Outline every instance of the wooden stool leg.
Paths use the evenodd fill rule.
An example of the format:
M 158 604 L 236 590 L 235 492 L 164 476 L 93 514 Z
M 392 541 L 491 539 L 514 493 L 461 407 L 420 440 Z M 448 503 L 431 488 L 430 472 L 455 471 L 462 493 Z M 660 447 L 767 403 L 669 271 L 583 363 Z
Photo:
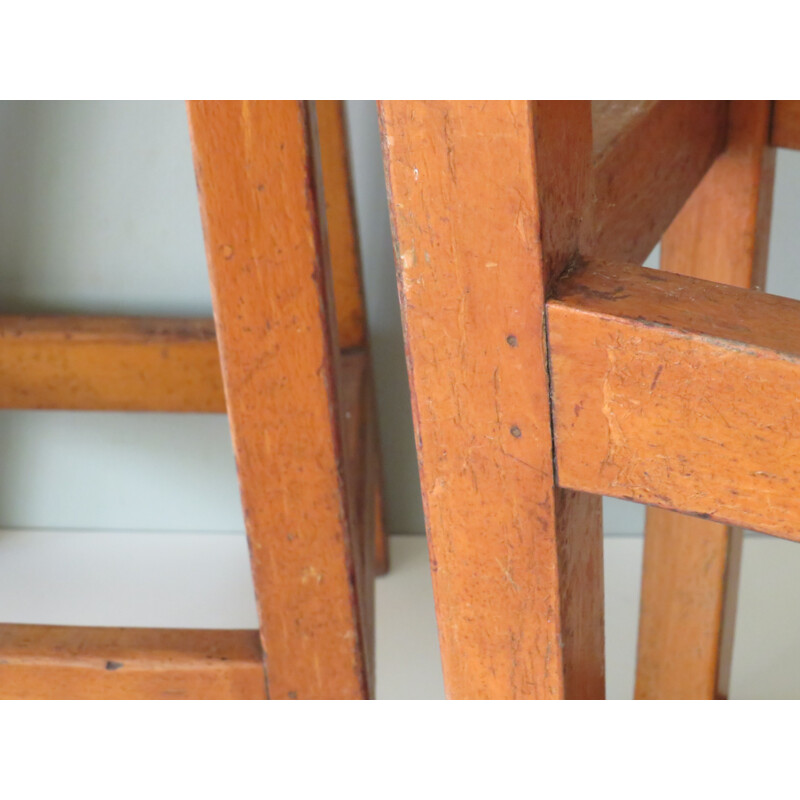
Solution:
M 576 255 L 589 183 L 592 147 L 590 103 L 466 102 L 391 102 L 381 103 L 380 111 L 421 477 L 446 688 L 451 698 L 528 698 L 601 697 L 604 693 L 602 544 L 600 498 L 557 489 L 555 484 L 543 307 L 548 286 Z
M 324 188 L 332 276 L 340 343 L 343 349 L 367 349 L 368 342 L 362 280 L 363 269 L 361 261 L 357 224 L 353 199 L 346 119 L 343 101 L 316 101 L 319 132 L 321 164 Z M 374 534 L 374 548 L 377 574 L 385 574 L 388 570 L 388 544 L 382 516 L 382 484 L 377 425 L 372 425 L 368 431 L 379 459 L 373 465 L 377 472 L 375 479 L 375 523 L 366 527 Z
M 331 295 L 331 284 L 317 164 L 315 116 L 307 105 L 299 102 L 190 102 L 188 107 L 228 411 L 235 450 L 258 606 L 269 697 L 274 698 L 359 698 L 372 693 L 370 613 L 365 600 L 373 566 L 361 564 L 343 460 L 339 349 Z
M 726 697 L 728 692 L 742 533 L 738 529 L 705 520 L 681 516 L 661 509 L 648 508 L 647 516 L 637 670 L 636 697 L 644 699 L 709 699 Z M 735 101 L 730 103 L 729 138 L 725 152 L 719 157 L 669 229 L 662 242 L 661 269 L 742 287 L 764 288 L 776 150 L 769 146 L 770 101 Z

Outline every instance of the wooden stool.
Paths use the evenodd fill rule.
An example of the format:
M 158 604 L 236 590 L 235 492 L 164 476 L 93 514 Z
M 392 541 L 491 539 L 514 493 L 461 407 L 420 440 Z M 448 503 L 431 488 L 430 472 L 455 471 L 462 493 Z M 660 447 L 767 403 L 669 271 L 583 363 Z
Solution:
M 215 320 L 45 317 L 0 317 L 0 408 L 202 412 L 224 413 L 227 405 L 235 448 L 261 631 L 166 630 L 0 625 L 0 698 L 356 698 L 372 696 L 374 689 L 374 574 L 387 568 L 387 549 L 381 518 L 378 440 L 365 327 L 356 226 L 349 181 L 342 103 L 256 102 L 190 102 L 188 108 L 212 285 Z
M 727 691 L 742 526 L 800 541 L 800 444 L 793 438 L 800 386 L 800 302 L 762 294 L 776 145 L 800 147 L 800 102 L 390 102 L 379 104 L 419 458 L 446 687 L 454 698 L 603 698 L 604 663 L 601 494 L 648 504 L 637 683 L 637 697 L 722 697 Z M 664 234 L 661 272 L 639 266 Z

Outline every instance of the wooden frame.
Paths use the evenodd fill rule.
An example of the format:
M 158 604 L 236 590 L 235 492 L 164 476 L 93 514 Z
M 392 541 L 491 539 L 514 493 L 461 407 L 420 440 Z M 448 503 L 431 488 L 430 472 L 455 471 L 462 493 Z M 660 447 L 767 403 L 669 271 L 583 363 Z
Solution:
M 599 262 L 575 271 L 561 284 L 548 304 L 548 330 L 552 368 L 557 470 L 562 486 L 643 502 L 792 539 L 800 539 L 800 497 L 788 490 L 800 481 L 800 445 L 791 437 L 800 381 L 800 302 L 635 266 Z M 740 375 L 748 376 L 744 387 Z
M 372 692 L 373 611 L 366 588 L 373 575 L 372 559 L 359 557 L 368 542 L 358 535 L 352 479 L 346 472 L 338 336 L 331 312 L 333 304 L 329 255 L 324 236 L 324 203 L 317 155 L 315 118 L 307 105 L 297 102 L 195 102 L 188 106 L 221 361 L 251 556 L 269 695 L 274 698 L 369 697 Z
M 449 697 L 600 697 L 604 686 L 601 519 L 599 498 L 559 490 L 554 473 L 543 315 L 547 288 L 579 251 L 583 209 L 588 197 L 591 165 L 591 121 L 588 103 L 412 103 L 391 101 L 380 106 L 411 390 L 446 687 Z
M 256 631 L 107 628 L 0 624 L 0 699 L 266 699 L 260 642 Z
M 800 101 L 420 103 L 391 101 L 380 106 L 418 450 L 447 691 L 450 697 L 602 697 L 604 690 L 600 494 L 629 498 L 667 511 L 650 511 L 637 691 L 639 697 L 724 697 L 731 642 L 739 525 L 800 540 L 798 445 L 792 438 L 800 378 L 800 303 L 754 292 L 763 283 L 774 146 L 800 148 Z M 261 632 L 171 632 L 0 625 L 0 677 L 7 697 L 369 697 L 373 690 L 372 593 L 374 522 L 380 506 L 374 414 L 341 105 L 262 103 L 189 103 L 222 363 L 209 321 L 0 317 L 0 407 L 221 411 L 227 394 L 259 601 Z M 687 612 L 701 643 L 699 658 L 664 660 L 670 641 L 647 635 Z M 665 232 L 663 272 L 646 270 L 638 264 Z M 714 569 L 697 575 L 698 553 L 713 558 Z M 688 606 L 673 591 L 680 580 L 693 591 Z
M 662 551 L 696 583 L 693 596 L 711 598 L 711 614 L 691 608 L 697 633 L 704 612 L 703 658 L 683 660 L 669 679 L 657 651 L 642 643 L 638 696 L 721 696 L 727 679 L 736 565 L 735 535 L 726 524 L 798 539 L 799 448 L 792 438 L 800 384 L 800 303 L 728 286 L 632 265 L 645 257 L 685 206 L 665 243 L 665 268 L 740 286 L 759 286 L 763 280 L 774 155 L 769 144 L 793 144 L 797 104 L 644 101 L 587 103 L 386 102 L 380 105 L 418 449 L 447 692 L 452 697 L 582 697 L 603 695 L 601 542 L 596 505 L 600 494 L 622 497 L 724 523 L 711 534 L 708 522 L 674 518 L 670 536 L 712 537 L 717 565 L 708 576 L 690 577 L 695 553 L 682 553 L 667 541 Z M 646 562 L 644 639 L 656 622 L 677 614 L 674 597 Z M 758 395 L 769 384 L 770 403 Z
M 381 515 L 378 435 L 365 326 L 357 232 L 350 182 L 343 103 L 328 101 L 315 106 L 299 103 L 189 103 L 189 111 L 217 320 L 189 319 L 0 316 L 0 408 L 226 412 L 231 416 L 262 631 L 194 631 L 0 625 L 0 698 L 255 698 L 370 697 L 374 690 L 373 577 L 389 563 Z
M 594 238 L 590 251 L 593 257 L 639 263 L 649 255 L 670 223 L 725 145 L 727 130 L 727 105 L 719 101 L 704 103 L 689 101 L 643 101 L 628 103 L 602 101 L 592 104 L 594 138 L 593 187 L 593 222 Z
M 743 539 L 741 529 L 649 507 L 647 513 L 637 664 L 636 698 L 648 699 L 669 698 L 709 699 L 728 697 L 738 581 Z M 772 105 L 769 101 L 735 101 L 730 103 L 727 142 L 723 151 L 665 234 L 661 245 L 661 269 L 747 288 L 764 289 L 775 167 L 775 149 L 769 142 Z

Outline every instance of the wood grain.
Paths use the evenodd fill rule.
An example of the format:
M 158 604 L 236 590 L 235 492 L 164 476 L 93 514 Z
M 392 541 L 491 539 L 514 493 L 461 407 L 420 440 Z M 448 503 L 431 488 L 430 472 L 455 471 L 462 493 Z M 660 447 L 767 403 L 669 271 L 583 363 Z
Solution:
M 226 412 L 213 319 L 77 316 L 0 316 L 0 408 L 124 411 Z M 358 349 L 344 352 L 341 357 L 342 371 L 343 426 L 346 438 L 354 445 L 346 450 L 347 468 L 357 485 L 366 478 L 368 448 L 377 449 L 377 434 L 371 421 L 375 414 L 367 352 Z M 370 492 L 380 486 L 380 469 L 371 461 Z M 360 498 L 358 508 L 367 503 L 371 510 L 373 501 Z M 370 429 L 369 437 L 361 430 L 366 426 Z
M 376 571 L 374 499 L 381 472 L 375 460 L 377 434 L 376 427 L 376 410 L 373 402 L 372 383 L 369 359 L 365 351 L 351 351 L 341 360 L 341 397 L 343 412 L 342 432 L 347 477 L 349 514 L 354 526 L 353 566 L 358 593 L 360 626 L 368 635 L 366 656 L 368 673 L 374 676 L 374 645 L 375 611 L 374 578 Z
M 332 276 L 340 343 L 343 349 L 366 346 L 366 333 L 361 264 L 357 225 L 353 200 L 346 123 L 342 101 L 317 101 L 315 105 L 319 132 L 320 161 L 322 173 Z
M 777 100 L 773 102 L 774 108 L 773 115 L 771 144 L 776 147 L 782 147 L 792 149 L 800 149 L 800 100 Z
M 800 302 L 637 266 L 599 262 L 576 269 L 561 282 L 547 307 L 558 481 L 561 486 L 634 500 L 792 539 L 800 539 L 800 441 L 796 436 L 796 420 L 800 410 Z
M 589 103 L 391 102 L 379 104 L 420 470 L 446 689 L 450 698 L 534 698 L 601 697 L 604 692 L 601 519 L 599 499 L 555 488 L 543 321 L 546 288 L 578 251 L 590 175 L 591 123 Z
M 741 529 L 648 507 L 645 542 L 641 608 L 639 628 L 636 697 L 643 699 L 715 699 L 728 695 L 742 535 Z M 661 247 L 661 269 L 746 288 L 764 287 L 776 152 L 769 144 L 771 101 L 731 101 L 728 140 L 725 152 L 719 157 L 665 235 Z
M 323 229 L 313 115 L 302 102 L 191 102 L 188 106 L 222 368 L 236 456 L 258 605 L 269 695 L 273 698 L 363 698 L 372 695 L 371 652 L 372 632 L 363 629 L 361 594 L 365 587 L 357 573 L 356 554 L 359 546 L 343 459 L 339 350 L 332 301 L 330 267 Z
M 727 133 L 727 103 L 720 101 L 595 101 L 593 109 L 593 125 L 596 131 L 594 153 L 593 192 L 594 240 L 587 251 L 594 258 L 641 263 L 654 248 L 669 225 L 724 147 Z
M 265 699 L 266 691 L 257 631 L 214 631 L 94 628 L 50 626 L 0 625 L 0 699 Z M 374 438 L 375 411 L 371 404 L 371 386 L 367 354 L 353 350 L 342 357 L 343 427 L 348 474 L 360 493 L 354 498 L 362 573 L 373 558 L 376 517 L 374 505 L 379 474 L 376 468 Z M 373 629 L 374 592 L 368 583 L 359 612 L 365 625 Z M 117 667 L 103 673 L 107 663 L 125 665 L 124 673 Z M 96 334 L 99 320 L 92 317 L 89 330 Z M 41 332 L 42 317 L 36 319 L 35 331 Z M 53 321 L 55 332 L 63 329 Z
M 196 412 L 225 412 L 225 404 L 213 320 L 107 317 L 0 316 L 0 408 Z
M 618 146 L 625 137 L 634 135 L 637 128 L 653 111 L 659 101 L 647 100 L 596 100 L 591 103 L 592 116 L 593 156 L 595 162 L 599 162 L 611 152 L 611 148 Z
M 363 274 L 348 145 L 348 134 L 343 101 L 319 101 L 315 103 L 319 132 L 320 157 L 324 189 L 327 227 L 340 346 L 345 352 L 354 348 L 369 349 L 362 279 Z M 371 529 L 375 537 L 373 545 L 376 574 L 385 574 L 389 568 L 389 551 L 386 528 L 383 521 L 382 487 L 383 483 L 378 427 L 376 423 L 370 427 L 369 446 L 375 449 L 377 460 L 372 462 L 371 490 L 375 498 L 369 503 L 375 518 Z M 369 407 L 374 407 L 374 398 L 369 398 Z M 374 395 L 374 389 L 370 387 L 369 392 Z
M 264 699 L 266 695 L 258 631 L 107 628 L 1 624 L 0 629 L 0 699 L 47 699 L 52 700 L 125 699 Z

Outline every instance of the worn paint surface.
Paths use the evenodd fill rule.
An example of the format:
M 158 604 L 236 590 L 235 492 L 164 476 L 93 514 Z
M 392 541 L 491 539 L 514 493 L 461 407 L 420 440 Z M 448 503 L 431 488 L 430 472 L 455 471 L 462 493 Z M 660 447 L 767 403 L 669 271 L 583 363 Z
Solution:
M 363 583 L 369 576 L 359 573 L 356 552 L 360 544 L 344 466 L 338 340 L 332 309 L 330 265 L 323 229 L 313 119 L 302 102 L 190 102 L 189 113 L 220 352 L 254 576 L 270 698 L 357 698 L 371 695 L 371 632 L 364 630 Z
M 546 287 L 578 252 L 591 166 L 591 124 L 589 103 L 391 102 L 379 105 L 420 470 L 446 689 L 452 698 L 532 698 L 599 697 L 604 694 L 601 524 L 599 499 L 555 488 L 543 316 Z
M 558 477 L 560 485 L 669 508 L 793 539 L 800 539 L 800 439 L 796 434 L 800 403 L 800 302 L 630 265 L 599 263 L 575 270 L 559 286 L 555 297 L 547 303 Z
M 711 699 L 727 696 L 732 652 L 737 588 L 742 546 L 742 530 L 652 507 L 647 512 L 637 666 L 636 697 L 644 699 Z M 775 166 L 775 149 L 769 146 L 771 101 L 734 101 L 730 103 L 728 145 L 665 234 L 661 249 L 661 269 L 742 287 L 764 288 Z

